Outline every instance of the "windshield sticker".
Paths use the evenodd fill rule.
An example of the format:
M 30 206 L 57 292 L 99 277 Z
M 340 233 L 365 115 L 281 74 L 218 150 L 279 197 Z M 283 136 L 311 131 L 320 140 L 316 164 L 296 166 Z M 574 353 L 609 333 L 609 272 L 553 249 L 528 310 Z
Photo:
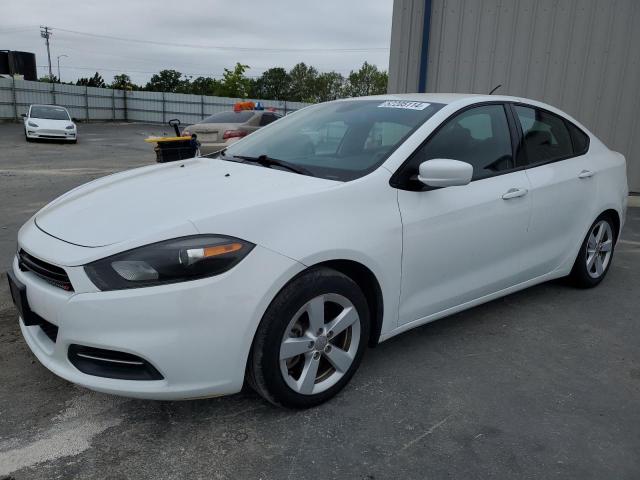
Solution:
M 379 107 L 386 108 L 397 108 L 415 110 L 423 110 L 428 107 L 431 103 L 424 102 L 408 101 L 392 100 L 388 100 L 377 106 Z

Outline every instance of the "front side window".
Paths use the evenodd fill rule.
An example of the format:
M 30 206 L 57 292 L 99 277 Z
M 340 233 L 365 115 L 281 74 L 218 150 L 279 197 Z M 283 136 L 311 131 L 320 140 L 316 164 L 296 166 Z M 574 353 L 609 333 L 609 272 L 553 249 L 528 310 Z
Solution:
M 259 130 L 237 143 L 228 147 L 220 158 L 237 156 L 258 157 L 263 155 L 302 167 L 319 177 L 344 181 L 352 180 L 363 176 L 379 167 L 400 144 L 436 112 L 442 108 L 442 104 L 421 102 L 372 100 L 349 100 L 313 105 L 285 117 L 268 128 Z
M 535 108 L 516 105 L 514 109 L 523 131 L 523 145 L 528 165 L 542 164 L 569 157 L 573 155 L 572 140 L 564 120 L 559 116 Z
M 431 138 L 426 144 L 417 151 L 412 161 L 413 166 L 416 171 L 420 163 L 433 159 L 452 159 L 467 162 L 473 166 L 473 180 L 490 177 L 513 168 L 512 147 L 509 126 L 503 105 L 496 104 L 476 107 L 466 110 L 447 122 Z
M 52 106 L 32 106 L 30 113 L 30 118 L 39 119 L 62 120 L 70 120 L 69 114 L 66 109 L 62 107 Z

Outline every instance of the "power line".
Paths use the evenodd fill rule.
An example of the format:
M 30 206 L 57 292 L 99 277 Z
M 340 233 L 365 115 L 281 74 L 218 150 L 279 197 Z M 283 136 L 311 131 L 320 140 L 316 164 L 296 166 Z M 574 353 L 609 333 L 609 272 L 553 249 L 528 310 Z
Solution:
M 91 66 L 81 66 L 65 65 L 60 67 L 61 69 L 74 70 L 83 70 L 97 72 L 102 71 L 125 73 L 156 74 L 165 69 L 153 70 L 134 70 L 127 68 L 111 68 Z M 183 75 L 187 76 L 208 76 L 214 78 L 223 78 L 223 73 L 199 72 L 179 72 Z M 260 75 L 246 75 L 244 77 L 256 79 L 261 77 L 261 73 Z M 345 70 L 340 71 L 332 70 L 345 75 L 351 72 L 351 70 L 348 72 Z M 46 68 L 48 65 L 37 65 L 37 67 Z
M 374 47 L 352 48 L 275 48 L 247 47 L 214 45 L 192 44 L 169 42 L 164 42 L 151 40 L 128 38 L 84 32 L 54 27 L 55 30 L 72 34 L 125 42 L 149 44 L 154 45 L 186 48 L 207 49 L 214 49 L 234 51 L 242 51 L 247 52 L 252 51 L 277 53 L 278 52 L 350 52 L 375 51 L 388 51 L 390 47 Z
M 117 69 L 111 68 L 97 67 L 77 66 L 67 65 L 61 67 L 62 69 L 73 70 L 84 70 L 96 72 L 97 71 L 106 71 L 124 73 L 130 73 L 153 74 L 159 73 L 162 70 L 151 70 L 147 71 L 139 70 L 133 70 L 126 68 Z M 220 78 L 224 75 L 220 74 L 215 74 L 207 72 L 193 73 L 195 72 L 179 72 L 185 75 L 196 76 L 194 75 L 203 76 L 218 77 Z M 41 68 L 46 68 L 48 65 L 36 65 Z M 251 78 L 258 78 L 261 76 L 245 76 Z
M 13 27 L 5 29 L 0 29 L 0 34 L 11 33 L 30 30 L 37 27 L 37 25 L 33 26 L 34 25 L 31 26 Z

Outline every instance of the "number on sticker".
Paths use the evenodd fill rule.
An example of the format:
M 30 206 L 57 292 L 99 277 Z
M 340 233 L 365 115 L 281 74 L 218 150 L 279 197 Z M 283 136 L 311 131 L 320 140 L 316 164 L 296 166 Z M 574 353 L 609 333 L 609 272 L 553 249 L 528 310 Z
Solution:
M 408 101 L 392 100 L 388 100 L 377 106 L 379 107 L 386 108 L 395 108 L 415 110 L 423 110 L 431 104 L 424 102 Z

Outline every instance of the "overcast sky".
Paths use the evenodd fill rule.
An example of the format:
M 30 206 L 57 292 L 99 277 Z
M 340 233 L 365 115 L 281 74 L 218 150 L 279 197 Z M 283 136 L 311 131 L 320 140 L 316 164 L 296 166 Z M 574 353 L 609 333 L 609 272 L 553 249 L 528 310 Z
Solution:
M 145 83 L 156 71 L 172 68 L 190 75 L 221 76 L 223 69 L 231 67 L 238 61 L 250 65 L 249 76 L 257 76 L 272 66 L 290 67 L 302 61 L 324 71 L 334 70 L 345 75 L 366 61 L 386 70 L 388 63 L 392 8 L 393 0 L 322 0 L 316 1 L 294 0 L 192 0 L 188 2 L 149 0 L 118 0 L 84 1 L 71 4 L 45 0 L 26 0 L 21 2 L 3 2 L 0 23 L 0 49 L 30 51 L 36 54 L 39 77 L 47 73 L 47 60 L 45 44 L 39 33 L 39 25 L 47 25 L 53 28 L 51 51 L 54 76 L 57 72 L 56 55 L 69 55 L 60 59 L 62 81 L 70 81 L 99 71 L 108 83 L 116 73 L 128 73 L 136 83 Z M 124 41 L 116 38 L 138 40 Z

